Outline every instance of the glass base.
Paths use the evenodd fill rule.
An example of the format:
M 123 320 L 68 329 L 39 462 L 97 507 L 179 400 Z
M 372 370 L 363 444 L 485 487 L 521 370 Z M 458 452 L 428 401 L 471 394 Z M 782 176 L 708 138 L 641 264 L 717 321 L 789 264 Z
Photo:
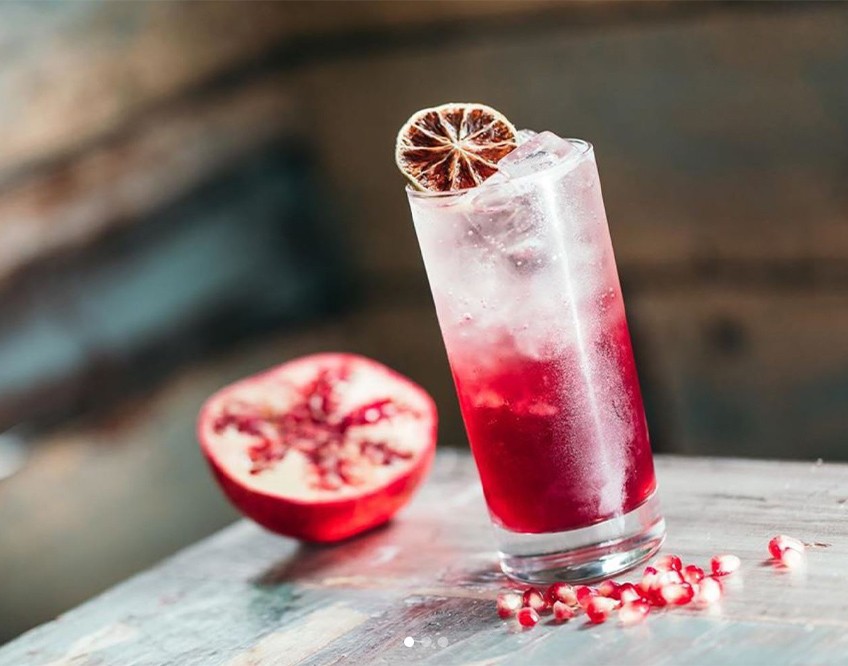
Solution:
M 638 507 L 628 513 L 588 527 L 554 533 L 536 534 L 512 532 L 496 527 L 502 571 L 509 577 L 519 582 L 536 584 L 560 581 L 579 582 L 596 580 L 613 576 L 629 569 L 646 560 L 658 551 L 665 538 L 665 523 L 660 513 L 658 498 L 655 493 Z

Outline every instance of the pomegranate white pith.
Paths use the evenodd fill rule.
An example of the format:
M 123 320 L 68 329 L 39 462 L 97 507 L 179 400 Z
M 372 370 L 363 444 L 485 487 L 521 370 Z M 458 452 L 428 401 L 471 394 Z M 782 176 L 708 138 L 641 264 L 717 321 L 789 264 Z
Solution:
M 320 354 L 299 359 L 226 387 L 210 398 L 199 415 L 198 432 L 201 446 L 226 494 L 242 512 L 273 531 L 309 540 L 332 541 L 347 537 L 386 521 L 409 497 L 429 467 L 435 449 L 437 412 L 429 394 L 406 378 L 370 359 L 350 354 Z

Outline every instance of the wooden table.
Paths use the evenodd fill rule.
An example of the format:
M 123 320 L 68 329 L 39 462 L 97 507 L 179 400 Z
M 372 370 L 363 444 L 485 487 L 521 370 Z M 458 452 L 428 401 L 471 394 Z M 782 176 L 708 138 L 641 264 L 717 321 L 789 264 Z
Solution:
M 306 546 L 265 532 L 247 521 L 238 523 L 0 649 L 2 666 L 77 664 L 119 665 L 178 664 L 330 664 L 334 663 L 531 664 L 745 664 L 848 664 L 848 465 L 658 457 L 658 473 L 669 534 L 666 551 L 703 564 L 716 552 L 733 552 L 743 559 L 743 571 L 728 581 L 726 595 L 720 606 L 706 611 L 683 608 L 653 613 L 644 624 L 624 629 L 615 622 L 589 626 L 581 616 L 563 627 L 544 622 L 528 632 L 496 617 L 493 598 L 506 581 L 496 567 L 487 517 L 471 460 L 463 454 L 441 452 L 428 483 L 391 525 L 336 547 Z M 780 531 L 817 545 L 810 549 L 805 572 L 780 572 L 767 562 L 766 541 Z

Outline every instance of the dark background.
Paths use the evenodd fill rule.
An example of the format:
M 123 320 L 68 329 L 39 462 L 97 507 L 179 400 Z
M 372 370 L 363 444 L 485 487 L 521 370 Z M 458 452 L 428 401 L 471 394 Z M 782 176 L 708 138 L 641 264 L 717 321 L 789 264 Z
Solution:
M 585 138 L 594 142 L 656 450 L 666 452 L 834 460 L 848 457 L 848 3 L 561 3 L 525 1 L 500 3 L 5 3 L 0 6 L 0 473 L 0 641 L 4 641 L 235 519 L 205 470 L 194 439 L 194 419 L 203 398 L 227 381 L 304 353 L 334 349 L 364 352 L 413 377 L 433 393 L 441 409 L 440 446 L 467 445 L 393 152 L 395 131 L 414 110 L 447 101 L 479 101 L 494 105 L 520 126 Z

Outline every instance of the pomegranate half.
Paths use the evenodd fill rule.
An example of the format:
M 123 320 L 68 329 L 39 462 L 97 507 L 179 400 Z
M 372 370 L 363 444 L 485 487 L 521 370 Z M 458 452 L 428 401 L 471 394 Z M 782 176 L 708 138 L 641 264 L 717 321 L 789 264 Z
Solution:
M 324 353 L 300 358 L 227 386 L 208 399 L 199 414 L 198 433 L 201 448 L 225 494 L 242 513 L 273 532 L 310 541 L 331 542 L 347 538 L 387 521 L 409 498 L 428 471 L 435 451 L 437 423 L 436 404 L 422 387 L 374 360 L 346 353 Z

